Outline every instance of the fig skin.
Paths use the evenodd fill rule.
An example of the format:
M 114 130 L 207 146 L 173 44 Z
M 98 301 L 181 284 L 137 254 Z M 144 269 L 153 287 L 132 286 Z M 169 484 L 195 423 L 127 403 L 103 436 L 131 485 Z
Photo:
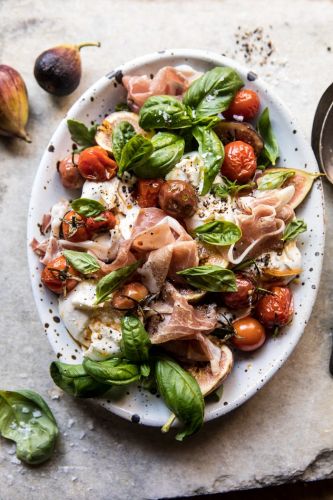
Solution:
M 94 43 L 85 43 L 78 45 L 61 45 L 47 50 L 41 53 L 36 59 L 34 69 L 34 75 L 38 83 L 44 90 L 53 95 L 58 96 L 65 96 L 71 94 L 78 86 L 80 82 L 82 73 L 80 51 L 81 48 L 87 46 L 95 46 L 100 47 L 100 42 Z

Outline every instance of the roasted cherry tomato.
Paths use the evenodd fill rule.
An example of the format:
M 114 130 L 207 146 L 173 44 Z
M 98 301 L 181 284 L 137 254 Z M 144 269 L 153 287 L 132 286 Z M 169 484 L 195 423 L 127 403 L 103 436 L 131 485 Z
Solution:
M 70 292 L 77 285 L 78 281 L 77 279 L 72 279 L 73 277 L 77 277 L 78 275 L 77 271 L 71 266 L 67 262 L 65 256 L 59 256 L 48 263 L 43 270 L 41 276 L 41 280 L 43 284 L 53 292 L 58 294 Z
M 225 147 L 225 157 L 221 169 L 222 174 L 232 181 L 236 181 L 242 184 L 249 182 L 253 177 L 257 167 L 256 157 L 252 146 L 242 141 L 229 142 Z
M 158 198 L 161 187 L 164 181 L 160 179 L 139 179 L 137 186 L 137 200 L 140 207 L 144 208 L 153 207 L 157 207 L 158 203 Z
M 113 295 L 112 302 L 112 306 L 117 309 L 123 310 L 135 308 L 137 304 L 148 296 L 148 290 L 142 283 L 138 282 L 132 282 L 122 287 L 117 291 Z
M 262 346 L 265 341 L 266 337 L 265 330 L 262 324 L 254 318 L 250 316 L 248 316 L 233 322 L 233 327 L 235 331 L 235 335 L 232 337 L 232 341 L 235 347 L 243 351 L 252 351 L 257 349 Z
M 67 240 L 73 242 L 78 242 L 85 241 L 89 239 L 89 233 L 86 226 L 86 219 L 73 210 L 67 212 L 64 217 L 61 226 L 63 237 Z
M 250 305 L 251 298 L 255 290 L 255 287 L 251 279 L 240 273 L 236 274 L 236 280 L 237 292 L 227 292 L 223 293 L 223 299 L 226 306 L 231 309 L 239 309 L 247 307 Z
M 116 219 L 113 213 L 107 210 L 101 213 L 95 217 L 88 217 L 85 222 L 87 230 L 90 234 L 102 231 L 106 231 L 114 228 L 116 224 Z
M 238 91 L 235 96 L 229 107 L 223 114 L 227 119 L 231 119 L 235 116 L 240 116 L 244 118 L 244 120 L 250 120 L 254 118 L 257 114 L 259 110 L 260 104 L 260 100 L 258 95 L 255 91 L 248 89 L 243 89 Z
M 196 192 L 192 185 L 189 182 L 178 180 L 164 182 L 159 193 L 159 204 L 162 210 L 173 217 L 180 218 L 184 218 L 191 217 L 197 211 L 197 197 Z
M 293 298 L 291 290 L 288 287 L 274 286 L 269 289 L 271 293 L 263 296 L 257 303 L 255 311 L 257 317 L 262 324 L 268 329 L 272 330 L 286 325 L 291 321 L 294 311 Z
M 58 166 L 58 170 L 62 183 L 65 188 L 72 189 L 79 189 L 83 187 L 84 179 L 79 172 L 78 167 L 73 161 L 73 154 L 67 156 L 59 162 Z
M 86 179 L 94 181 L 102 182 L 108 180 L 112 178 L 116 175 L 117 167 L 116 162 L 109 157 L 107 152 L 102 148 L 98 146 L 94 146 L 86 149 L 80 153 L 78 163 L 78 168 L 81 175 Z

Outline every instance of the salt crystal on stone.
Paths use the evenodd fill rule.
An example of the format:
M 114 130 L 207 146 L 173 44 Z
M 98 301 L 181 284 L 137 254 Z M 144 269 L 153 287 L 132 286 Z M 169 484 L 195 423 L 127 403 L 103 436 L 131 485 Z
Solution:
M 7 451 L 8 454 L 10 455 L 14 455 L 16 451 L 16 446 L 14 443 Z
M 17 465 L 20 465 L 21 464 L 21 460 L 20 460 L 15 456 L 11 458 L 10 463 Z
M 94 430 L 95 426 L 94 428 L 94 423 L 91 421 L 89 421 L 88 424 L 88 429 L 90 430 Z
M 80 441 L 81 440 L 86 436 L 86 432 L 84 431 L 82 431 L 79 436 Z
M 68 428 L 72 428 L 75 423 L 75 419 L 71 418 L 68 420 L 67 426 Z
M 77 480 L 78 478 L 76 476 L 72 476 L 71 479 L 73 482 Z

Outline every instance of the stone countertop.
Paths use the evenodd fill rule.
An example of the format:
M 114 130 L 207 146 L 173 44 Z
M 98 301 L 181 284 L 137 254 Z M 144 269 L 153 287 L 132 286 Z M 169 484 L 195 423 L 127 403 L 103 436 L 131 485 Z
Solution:
M 54 0 L 0 0 L 0 62 L 14 66 L 24 77 L 29 91 L 31 110 L 29 129 L 34 142 L 30 145 L 14 140 L 0 140 L 0 217 L 2 257 L 0 261 L 1 289 L 0 371 L 2 388 L 31 388 L 40 392 L 50 405 L 58 421 L 61 435 L 55 455 L 49 463 L 37 468 L 29 468 L 17 462 L 12 445 L 0 439 L 0 499 L 56 499 L 85 498 L 107 499 L 176 497 L 257 487 L 297 480 L 311 480 L 333 477 L 333 382 L 328 372 L 333 312 L 331 300 L 333 290 L 330 258 L 326 258 L 318 298 L 310 321 L 302 339 L 292 355 L 275 377 L 254 397 L 240 408 L 225 417 L 206 424 L 200 433 L 181 445 L 170 436 L 162 436 L 158 430 L 129 423 L 87 402 L 76 401 L 65 395 L 58 397 L 47 371 L 53 356 L 37 314 L 30 287 L 26 256 L 26 218 L 31 187 L 40 158 L 52 132 L 68 108 L 89 85 L 123 61 L 167 47 L 205 48 L 234 57 L 265 78 L 287 104 L 309 138 L 314 112 L 320 96 L 332 80 L 333 50 L 333 3 L 327 0 L 282 0 L 268 4 L 265 0 L 182 0 L 101 0 L 97 2 Z M 89 48 L 82 50 L 83 76 L 79 89 L 69 97 L 60 99 L 49 96 L 38 87 L 32 75 L 34 60 L 41 51 L 56 44 L 97 40 L 102 42 L 102 49 Z M 326 257 L 333 253 L 333 244 L 331 239 L 333 207 L 331 186 L 325 186 L 328 230 Z M 254 43 L 256 36 L 263 39 Z

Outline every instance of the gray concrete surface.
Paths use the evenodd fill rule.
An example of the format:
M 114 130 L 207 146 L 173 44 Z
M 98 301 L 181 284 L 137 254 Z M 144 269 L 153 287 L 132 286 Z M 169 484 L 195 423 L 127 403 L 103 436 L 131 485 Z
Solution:
M 264 39 L 272 42 L 274 52 L 268 56 L 267 45 L 262 53 L 258 44 L 253 50 L 249 66 L 267 79 L 297 117 L 309 138 L 313 116 L 318 99 L 333 78 L 333 3 L 327 0 L 266 1 L 220 0 L 98 0 L 94 2 L 86 0 L 0 0 L 0 62 L 15 66 L 25 78 L 30 95 L 31 111 L 29 130 L 33 138 L 33 145 L 0 139 L 0 228 L 1 248 L 0 271 L 0 384 L 2 388 L 30 387 L 41 393 L 50 404 L 59 423 L 61 435 L 54 458 L 42 467 L 30 468 L 17 463 L 12 445 L 0 439 L 0 499 L 94 499 L 154 498 L 213 493 L 298 480 L 310 480 L 333 477 L 333 382 L 328 372 L 333 310 L 331 303 L 333 290 L 331 270 L 333 195 L 330 185 L 325 188 L 328 229 L 326 258 L 321 287 L 311 320 L 299 345 L 285 365 L 265 388 L 236 412 L 206 425 L 201 433 L 183 444 L 176 443 L 171 436 L 161 436 L 158 430 L 131 424 L 85 402 L 75 401 L 65 395 L 58 398 L 48 374 L 48 367 L 53 356 L 37 315 L 30 288 L 25 249 L 26 217 L 31 186 L 42 153 L 52 132 L 67 109 L 88 86 L 119 63 L 145 53 L 173 46 L 211 49 L 246 62 L 245 51 L 236 42 L 244 32 L 262 26 Z M 32 75 L 34 59 L 44 49 L 65 42 L 77 42 L 97 39 L 102 42 L 102 48 L 82 51 L 84 73 L 79 89 L 68 98 L 53 99 L 38 87 Z

